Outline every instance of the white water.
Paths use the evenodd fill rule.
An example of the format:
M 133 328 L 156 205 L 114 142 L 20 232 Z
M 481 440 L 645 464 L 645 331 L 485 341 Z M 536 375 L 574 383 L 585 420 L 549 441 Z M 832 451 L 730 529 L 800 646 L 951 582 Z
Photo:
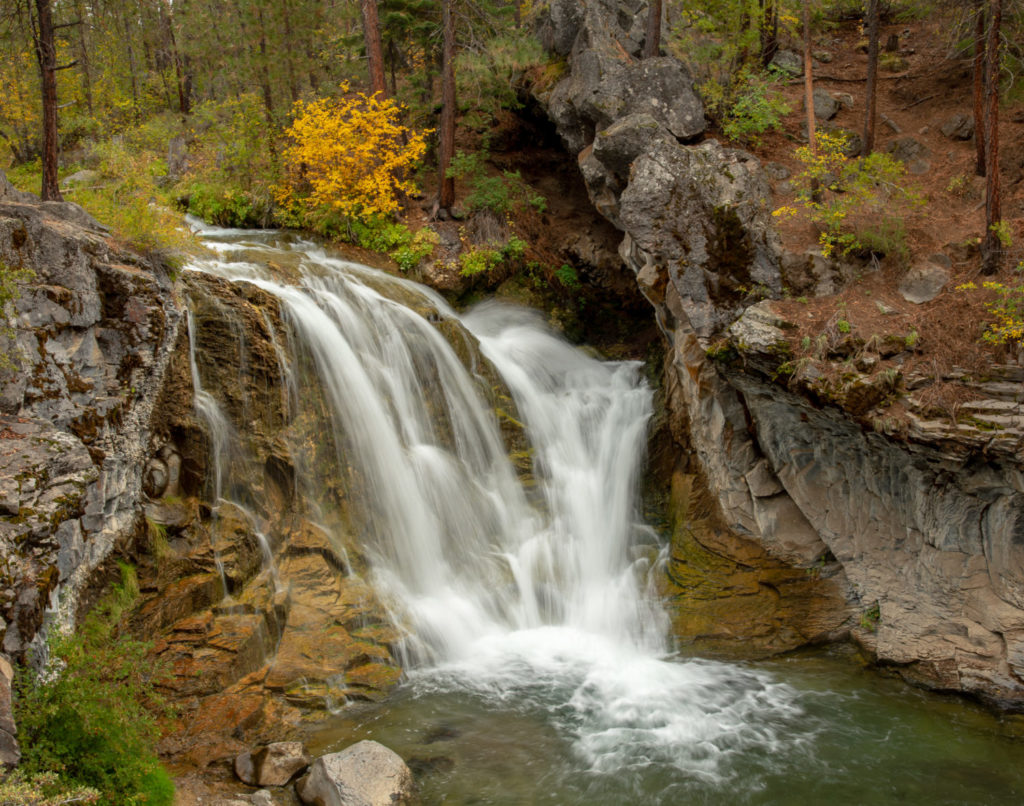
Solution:
M 244 261 L 231 261 L 233 247 L 220 242 L 220 258 L 193 268 L 255 283 L 280 300 L 292 347 L 314 366 L 332 415 L 329 428 L 342 465 L 357 467 L 369 509 L 365 538 L 376 584 L 409 632 L 407 670 L 411 684 L 422 692 L 465 691 L 503 708 L 530 704 L 548 713 L 570 739 L 579 763 L 597 773 L 662 763 L 709 780 L 729 775 L 730 758 L 743 751 L 774 752 L 781 741 L 778 726 L 799 716 L 795 692 L 765 674 L 719 663 L 672 661 L 666 641 L 664 615 L 646 588 L 653 551 L 634 561 L 634 543 L 649 533 L 637 518 L 636 490 L 652 396 L 636 363 L 602 363 L 565 344 L 529 312 L 492 304 L 476 309 L 461 320 L 511 389 L 532 446 L 539 495 L 525 492 L 508 459 L 493 410 L 474 378 L 432 321 L 459 318 L 432 292 L 361 266 L 331 259 L 304 242 L 291 248 L 300 255 L 301 284 L 291 286 L 272 278 L 258 257 L 276 253 L 264 244 L 246 242 Z M 208 238 L 237 239 L 234 233 L 206 233 Z

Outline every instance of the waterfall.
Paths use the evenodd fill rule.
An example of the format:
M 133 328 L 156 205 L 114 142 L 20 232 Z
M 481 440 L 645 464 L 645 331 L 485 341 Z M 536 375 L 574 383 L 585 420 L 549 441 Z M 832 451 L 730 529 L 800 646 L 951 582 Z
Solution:
M 460 317 L 435 293 L 410 282 L 328 256 L 307 242 L 271 248 L 252 241 L 216 244 L 220 257 L 191 267 L 231 280 L 250 282 L 277 299 L 288 333 L 273 346 L 293 397 L 315 394 L 323 399 L 327 422 L 319 423 L 319 442 L 333 446 L 337 473 L 348 467 L 362 503 L 361 538 L 375 587 L 406 632 L 406 675 L 417 692 L 462 691 L 497 702 L 531 702 L 561 719 L 578 755 L 594 771 L 612 771 L 657 760 L 697 775 L 716 776 L 720 763 L 738 748 L 770 745 L 774 734 L 758 716 L 795 714 L 792 691 L 760 672 L 699 661 L 671 662 L 662 609 L 647 592 L 647 578 L 658 551 L 638 517 L 636 497 L 652 395 L 638 362 L 602 362 L 567 344 L 530 311 L 489 302 Z M 532 484 L 523 484 L 503 439 L 488 371 L 473 342 L 510 391 L 532 453 Z M 295 282 L 285 283 L 265 267 L 286 250 L 297 269 Z M 197 375 L 197 409 L 208 407 Z M 307 486 L 326 483 L 307 470 Z

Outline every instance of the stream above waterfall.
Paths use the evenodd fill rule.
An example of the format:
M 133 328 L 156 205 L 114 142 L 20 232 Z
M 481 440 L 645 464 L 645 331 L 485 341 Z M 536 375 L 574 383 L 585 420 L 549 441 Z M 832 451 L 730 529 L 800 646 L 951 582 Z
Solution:
M 277 299 L 287 332 L 278 334 L 283 387 L 297 406 L 314 381 L 329 413 L 319 428 L 359 484 L 360 526 L 370 582 L 402 631 L 403 682 L 383 703 L 339 703 L 334 717 L 313 735 L 312 748 L 322 753 L 370 737 L 395 749 L 417 772 L 424 802 L 465 804 L 782 803 L 992 803 L 1017 801 L 1024 792 L 1023 746 L 1009 735 L 1009 727 L 971 704 L 928 695 L 861 669 L 840 651 L 805 653 L 757 663 L 730 663 L 680 656 L 652 588 L 661 560 L 660 538 L 639 518 L 637 496 L 652 395 L 636 362 L 603 362 L 563 342 L 534 312 L 488 302 L 461 316 L 438 296 L 409 282 L 332 257 L 313 244 L 268 233 L 202 229 L 199 234 L 217 255 L 190 268 L 257 287 Z M 509 391 L 529 444 L 532 471 L 525 479 L 513 464 L 477 367 L 452 344 L 470 335 Z M 195 368 L 196 412 L 213 434 L 214 497 L 251 505 L 231 472 L 225 434 L 244 431 L 244 422 L 229 428 L 206 379 Z M 299 486 L 314 495 L 322 470 L 298 467 Z M 301 379 L 286 365 L 306 367 Z

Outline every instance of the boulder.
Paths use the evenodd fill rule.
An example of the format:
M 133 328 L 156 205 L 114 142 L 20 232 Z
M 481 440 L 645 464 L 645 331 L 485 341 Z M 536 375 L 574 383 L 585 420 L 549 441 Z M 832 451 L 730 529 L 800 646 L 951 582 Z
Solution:
M 306 769 L 311 762 L 300 741 L 272 743 L 255 751 L 241 754 L 235 758 L 234 769 L 239 779 L 252 786 L 284 786 L 297 774 Z
M 973 137 L 975 127 L 973 118 L 963 114 L 958 113 L 944 121 L 940 128 L 941 133 L 948 138 L 955 140 L 960 140 L 964 141 L 969 140 Z
M 911 268 L 900 283 L 899 290 L 904 299 L 915 304 L 921 304 L 930 301 L 936 297 L 949 282 L 951 265 L 949 258 L 944 255 L 939 254 L 930 256 L 927 263 Z
M 838 112 L 840 108 L 840 104 L 826 89 L 818 87 L 813 90 L 813 104 L 815 117 L 821 120 L 831 120 Z
M 783 72 L 793 75 L 799 75 L 803 73 L 803 58 L 799 53 L 789 50 L 778 50 L 771 61 L 770 66 L 774 67 Z
M 357 743 L 340 752 L 322 756 L 314 762 L 308 774 L 297 783 L 297 791 L 303 802 L 315 806 L 397 806 L 411 802 L 414 790 L 413 774 L 400 756 L 372 739 Z

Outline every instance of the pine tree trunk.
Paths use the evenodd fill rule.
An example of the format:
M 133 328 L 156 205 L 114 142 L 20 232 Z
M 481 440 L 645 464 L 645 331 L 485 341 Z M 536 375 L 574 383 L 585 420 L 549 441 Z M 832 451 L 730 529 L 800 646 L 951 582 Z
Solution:
M 662 0 L 649 0 L 649 6 L 646 26 L 645 39 L 642 58 L 647 59 L 660 55 L 660 49 L 662 18 Z
M 760 43 L 760 60 L 763 67 L 767 68 L 774 58 L 778 50 L 778 15 L 777 0 L 760 0 L 760 9 L 761 13 L 759 33 Z
M 879 15 L 878 0 L 868 0 L 866 19 L 868 38 L 868 56 L 866 85 L 865 120 L 863 134 L 862 154 L 866 156 L 871 154 L 874 148 L 876 128 L 877 94 L 877 81 L 879 50 Z
M 439 192 L 431 217 L 436 218 L 449 216 L 455 201 L 455 193 L 454 178 L 447 173 L 454 153 L 455 111 L 456 102 L 454 65 L 455 49 L 454 21 L 452 11 L 453 0 L 443 0 L 442 11 L 443 43 L 442 66 L 442 107 L 439 131 L 439 161 L 438 174 Z
M 58 179 L 59 150 L 58 129 L 58 105 L 57 100 L 55 35 L 52 15 L 51 0 L 35 0 L 37 14 L 36 51 L 41 78 L 43 117 L 43 138 L 41 199 L 45 201 L 50 200 L 62 200 Z
M 817 153 L 815 115 L 813 93 L 813 82 L 811 44 L 810 13 L 810 0 L 802 0 L 804 75 L 806 115 L 809 147 L 812 155 Z M 817 201 L 820 196 L 820 190 L 816 179 L 812 179 L 811 190 L 813 199 Z
M 986 11 L 984 5 L 985 0 L 975 0 L 975 48 L 973 66 L 973 112 L 975 127 L 976 164 L 975 171 L 977 176 L 985 176 L 986 171 L 985 148 L 984 88 L 985 76 L 985 57 Z
M 360 0 L 366 52 L 367 56 L 370 82 L 372 93 L 379 93 L 383 97 L 387 95 L 382 41 L 376 0 Z
M 1001 225 L 1001 210 L 999 158 L 998 106 L 999 96 L 999 44 L 1002 10 L 1002 0 L 990 0 L 990 16 L 986 49 L 986 104 L 985 129 L 986 193 L 986 230 L 982 245 L 982 273 L 993 274 L 997 272 L 1001 262 L 1003 247 L 995 228 Z
M 79 35 L 78 42 L 78 62 L 81 67 L 82 85 L 83 94 L 86 102 L 86 107 L 90 116 L 93 112 L 92 77 L 87 37 L 86 32 L 87 26 L 85 10 L 82 0 L 76 0 L 76 11 L 79 20 L 78 31 Z

